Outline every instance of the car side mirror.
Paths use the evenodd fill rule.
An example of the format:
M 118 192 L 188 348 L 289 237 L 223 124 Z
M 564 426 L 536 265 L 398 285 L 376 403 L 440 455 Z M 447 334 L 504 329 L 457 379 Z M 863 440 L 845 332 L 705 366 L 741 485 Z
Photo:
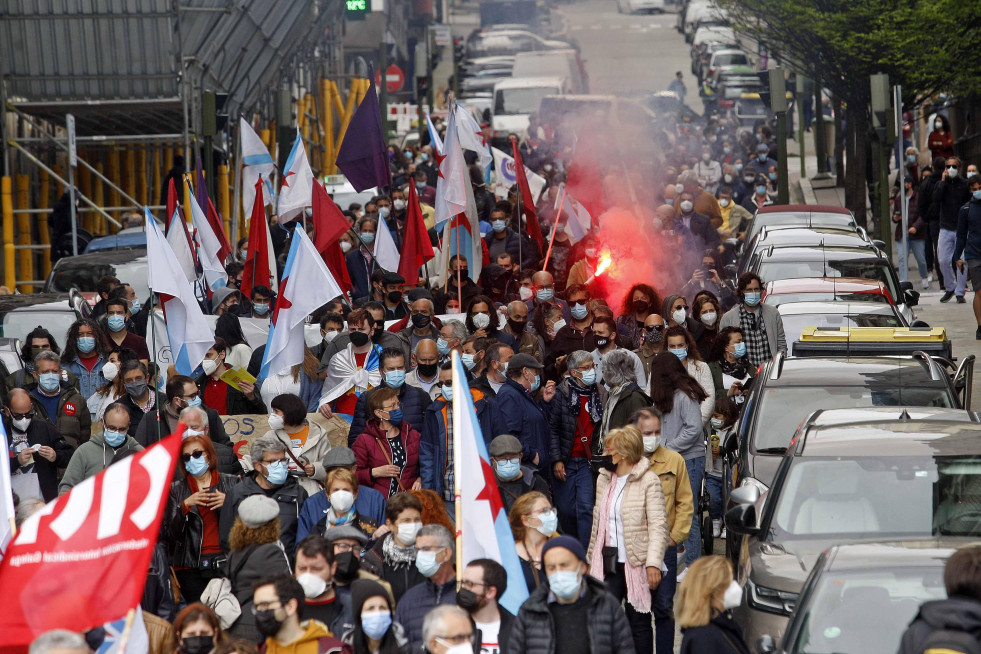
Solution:
M 730 279 L 735 279 L 737 275 L 738 269 L 735 264 L 728 264 L 723 269 L 727 278 Z
M 921 294 L 917 291 L 912 289 L 907 289 L 903 291 L 905 302 L 908 306 L 914 306 L 918 305 L 918 301 Z
M 732 502 L 739 505 L 755 505 L 758 501 L 761 495 L 760 490 L 754 485 L 747 485 L 738 487 L 730 492 L 729 497 Z
M 743 504 L 739 503 L 726 512 L 725 517 L 725 524 L 727 529 L 731 532 L 740 535 L 755 535 L 759 530 L 756 508 L 754 504 Z M 729 498 L 732 499 L 732 493 Z
M 914 321 L 910 326 L 914 328 L 926 329 L 930 329 L 930 325 L 924 321 L 919 319 Z
M 771 654 L 776 651 L 776 645 L 773 637 L 768 634 L 766 634 L 757 639 L 756 643 L 756 647 L 758 654 Z
M 873 239 L 871 243 L 881 250 L 885 250 L 886 248 L 886 243 L 882 240 L 877 239 Z

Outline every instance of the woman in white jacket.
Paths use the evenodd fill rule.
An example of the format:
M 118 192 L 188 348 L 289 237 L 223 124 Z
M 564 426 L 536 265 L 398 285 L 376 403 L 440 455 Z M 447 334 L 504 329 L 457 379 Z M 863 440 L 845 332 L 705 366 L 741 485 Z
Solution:
M 703 427 L 708 427 L 711 419 L 715 404 L 715 386 L 710 367 L 699 358 L 697 347 L 691 334 L 682 326 L 675 326 L 667 329 L 665 333 L 665 339 L 667 351 L 677 356 L 687 371 L 699 384 L 707 395 L 706 399 L 699 404 Z

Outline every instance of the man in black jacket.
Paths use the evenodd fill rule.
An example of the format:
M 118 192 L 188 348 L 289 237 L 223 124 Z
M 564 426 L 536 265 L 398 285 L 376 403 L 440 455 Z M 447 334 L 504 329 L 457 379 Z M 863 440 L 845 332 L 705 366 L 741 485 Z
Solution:
M 960 171 L 961 161 L 956 157 L 949 157 L 946 161 L 946 167 L 941 181 L 936 187 L 932 196 L 932 203 L 938 215 L 940 229 L 937 250 L 938 262 L 943 273 L 945 293 L 939 301 L 946 302 L 956 295 L 958 304 L 966 302 L 964 298 L 966 286 L 966 272 L 963 270 L 953 271 L 952 262 L 956 240 L 957 221 L 960 208 L 970 200 L 971 196 L 967 182 Z
M 14 389 L 7 395 L 7 405 L 3 410 L 3 425 L 9 437 L 9 452 L 10 470 L 12 475 L 37 473 L 41 493 L 45 501 L 50 501 L 58 497 L 58 468 L 66 468 L 74 450 L 62 437 L 54 425 L 44 419 L 34 419 L 35 411 L 29 394 L 24 389 Z
M 918 654 L 927 651 L 975 652 L 978 648 L 978 636 L 981 632 L 981 547 L 964 547 L 951 555 L 945 566 L 944 577 L 947 599 L 930 601 L 923 604 L 901 639 L 899 654 Z
M 939 263 L 936 258 L 937 245 L 939 237 L 939 220 L 933 208 L 932 200 L 934 191 L 942 178 L 944 165 L 944 159 L 940 157 L 935 157 L 932 163 L 930 175 L 923 180 L 917 190 L 918 197 L 917 208 L 919 217 L 926 224 L 929 238 L 926 250 L 926 258 L 928 269 L 933 270 L 937 276 L 941 287 L 943 287 L 943 280 L 940 270 Z
M 182 375 L 173 375 L 167 379 L 165 390 L 167 402 L 161 406 L 160 410 L 163 420 L 158 429 L 157 411 L 151 411 L 143 415 L 133 437 L 142 447 L 147 447 L 176 431 L 183 410 L 189 407 L 200 407 L 207 415 L 207 434 L 213 443 L 220 443 L 231 447 L 232 443 L 226 434 L 220 416 L 215 410 L 204 407 L 201 402 L 201 394 L 198 387 L 192 378 Z
M 478 651 L 501 654 L 507 652 L 510 634 L 515 617 L 499 605 L 499 599 L 506 591 L 508 582 L 506 571 L 500 563 L 491 559 L 474 559 L 466 565 L 461 580 L 461 587 L 457 594 L 457 605 L 469 612 L 478 631 Z
M 509 651 L 527 654 L 550 654 L 558 652 L 565 654 L 633 654 L 634 646 L 629 624 L 619 602 L 608 593 L 603 583 L 587 574 L 588 567 L 585 550 L 579 542 L 570 536 L 561 536 L 548 541 L 542 548 L 543 569 L 548 577 L 550 583 L 540 585 L 522 605 L 511 629 Z

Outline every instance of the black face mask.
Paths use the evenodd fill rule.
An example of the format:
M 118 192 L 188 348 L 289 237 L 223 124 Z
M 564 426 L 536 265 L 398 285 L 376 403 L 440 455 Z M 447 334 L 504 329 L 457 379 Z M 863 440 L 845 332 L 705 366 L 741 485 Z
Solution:
M 352 343 L 355 347 L 362 347 L 368 344 L 370 340 L 369 335 L 362 332 L 354 331 L 350 333 L 350 339 Z
M 616 470 L 617 466 L 612 459 L 612 455 L 599 455 L 593 457 L 590 461 L 590 466 L 597 470 L 604 469 L 612 472 Z
M 381 335 L 384 331 L 384 326 L 380 324 L 374 327 L 373 331 L 371 336 L 373 341 L 377 343 Z
M 343 552 L 336 556 L 337 569 L 334 575 L 335 580 L 347 585 L 357 579 L 360 567 L 360 559 L 352 552 Z
M 635 313 L 639 314 L 647 312 L 650 306 L 648 302 L 644 300 L 635 300 L 632 304 L 633 309 Z
M 527 323 L 526 321 L 516 321 L 508 320 L 508 323 L 512 330 L 516 334 L 521 334 L 525 331 Z
M 417 369 L 420 375 L 427 379 L 431 379 L 437 374 L 438 364 L 435 363 L 431 364 L 418 364 Z
M 431 323 L 431 317 L 427 315 L 421 314 L 412 314 L 411 319 L 412 323 L 415 328 L 422 329 L 428 327 Z
M 389 303 L 395 304 L 399 303 L 402 299 L 402 293 L 398 291 L 393 291 L 388 293 L 386 297 Z
M 457 605 L 468 612 L 473 612 L 479 608 L 479 597 L 471 590 L 462 587 L 457 591 L 456 600 Z
M 255 616 L 255 621 L 256 627 L 263 639 L 273 637 L 280 629 L 285 620 L 277 620 L 274 608 L 261 611 L 256 611 Z
M 208 654 L 214 647 L 214 636 L 199 635 L 201 636 L 191 636 L 183 638 L 182 642 L 181 651 L 184 654 Z

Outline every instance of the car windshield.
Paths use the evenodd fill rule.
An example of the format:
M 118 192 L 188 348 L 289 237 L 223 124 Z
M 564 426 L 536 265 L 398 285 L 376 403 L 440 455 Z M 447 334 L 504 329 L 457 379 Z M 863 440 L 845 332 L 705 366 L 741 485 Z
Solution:
M 557 94 L 561 91 L 555 87 L 546 87 L 515 88 L 499 90 L 496 94 L 495 109 L 495 115 L 518 115 L 534 113 L 538 111 L 544 96 Z
M 946 387 L 942 382 L 934 385 L 903 386 L 897 376 L 899 368 L 887 375 L 883 374 L 876 380 L 869 379 L 869 385 L 857 386 L 790 386 L 766 388 L 762 394 L 755 430 L 755 442 L 751 444 L 755 451 L 787 448 L 800 422 L 814 411 L 821 409 L 854 408 L 882 406 L 952 407 Z
M 901 320 L 893 314 L 881 313 L 842 314 L 816 313 L 812 314 L 786 315 L 782 316 L 783 323 L 790 354 L 793 355 L 793 343 L 798 340 L 806 327 L 814 327 L 830 329 L 837 329 L 843 327 L 900 327 L 904 326 Z
M 894 654 L 899 648 L 901 636 L 923 602 L 946 598 L 942 565 L 930 567 L 904 567 L 896 570 L 878 569 L 869 571 L 827 572 L 820 577 L 800 615 L 801 625 L 792 651 L 802 654 L 823 654 L 831 652 L 843 654 Z
M 746 116 L 761 116 L 767 114 L 767 110 L 762 100 L 758 98 L 742 98 L 736 102 L 736 112 L 741 115 Z
M 76 319 L 76 314 L 65 305 L 62 309 L 40 310 L 10 311 L 4 315 L 0 327 L 0 337 L 25 339 L 28 333 L 40 325 L 48 329 L 59 343 L 64 343 L 69 329 Z
M 747 65 L 748 61 L 746 55 L 741 53 L 733 53 L 731 54 L 720 54 L 715 56 L 715 66 L 721 66 Z
M 132 286 L 138 298 L 142 301 L 149 297 L 147 262 L 145 258 L 116 264 L 98 263 L 92 260 L 77 266 L 67 261 L 53 269 L 46 291 L 65 292 L 75 288 L 83 292 L 95 292 L 98 280 L 104 276 L 111 275 Z
M 977 537 L 981 532 L 981 457 L 961 455 L 956 457 L 928 456 L 824 457 L 795 458 L 780 489 L 773 512 L 772 527 L 783 538 L 846 537 L 850 539 L 916 537 L 935 535 Z
M 773 280 L 797 278 L 830 277 L 852 277 L 882 281 L 893 298 L 901 298 L 888 265 L 881 260 L 870 258 L 868 259 L 834 260 L 830 259 L 825 263 L 819 260 L 807 261 L 763 261 L 760 265 L 758 273 L 763 279 Z
M 889 304 L 889 299 L 881 293 L 866 293 L 858 292 L 846 293 L 824 292 L 789 292 L 787 293 L 773 293 L 766 296 L 764 303 L 773 306 L 794 302 L 810 301 L 829 302 L 866 302 L 880 304 Z

